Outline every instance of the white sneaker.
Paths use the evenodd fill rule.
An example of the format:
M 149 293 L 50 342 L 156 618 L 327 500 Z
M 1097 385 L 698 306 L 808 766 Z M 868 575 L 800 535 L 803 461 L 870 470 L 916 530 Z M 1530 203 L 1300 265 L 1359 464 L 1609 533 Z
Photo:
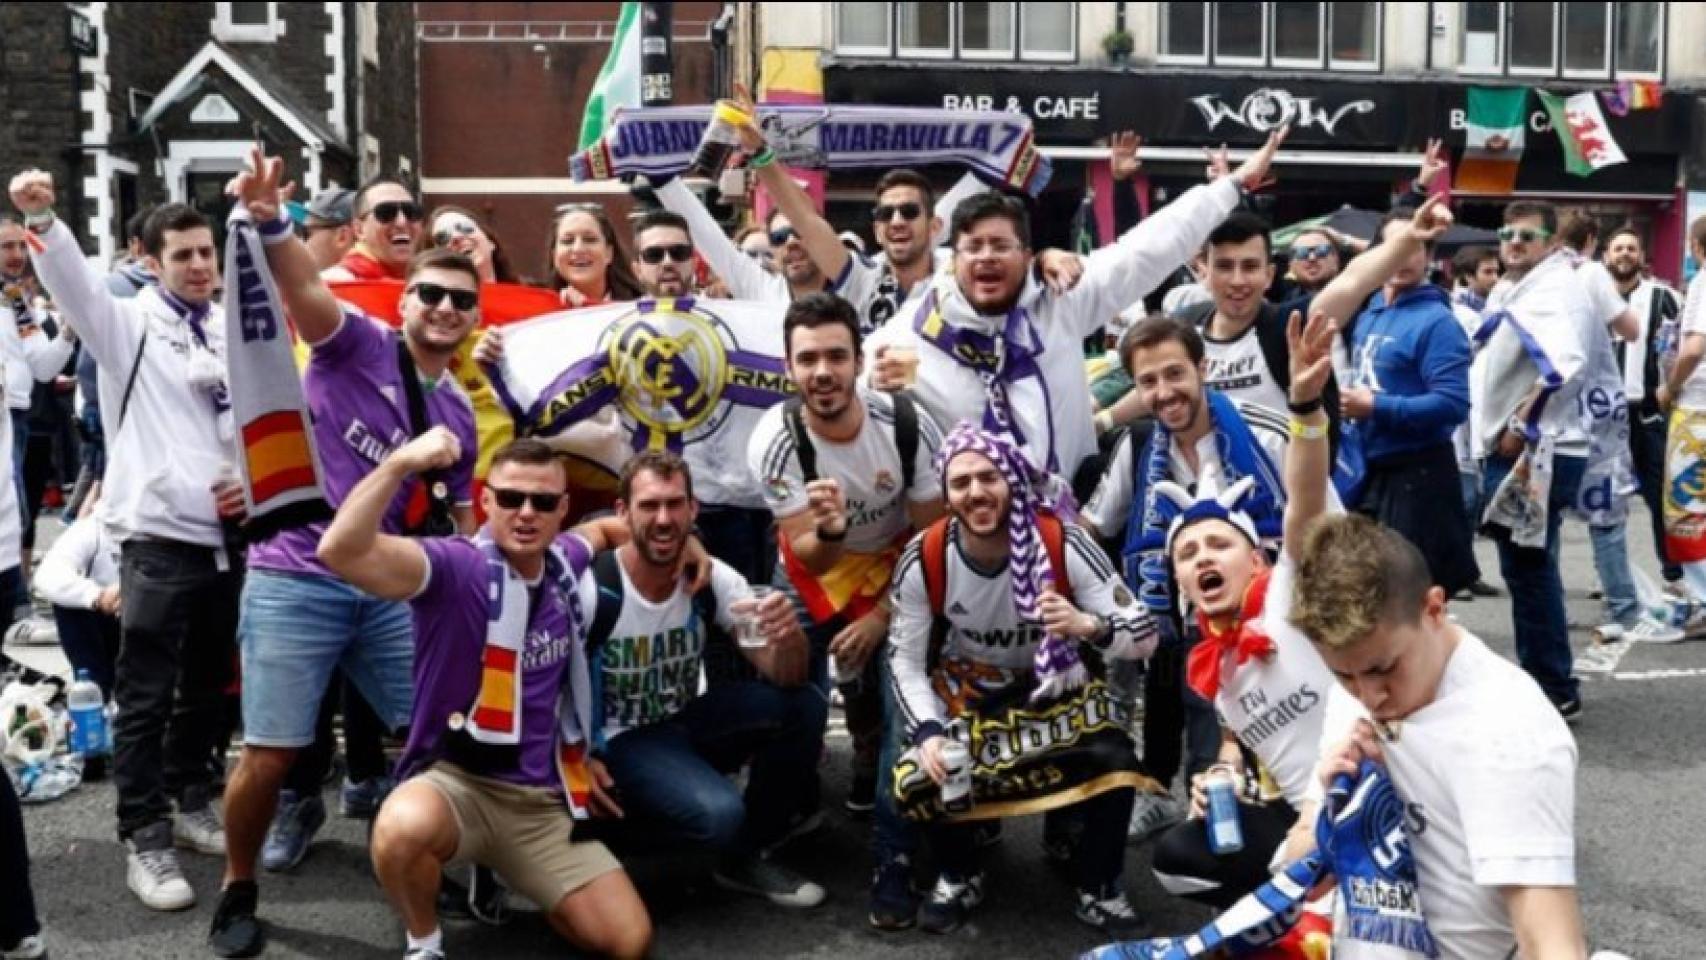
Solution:
M 127 885 L 143 904 L 155 910 L 164 911 L 184 910 L 195 904 L 195 893 L 181 872 L 174 850 L 170 848 L 138 851 L 133 840 L 130 844 L 127 872 Z
M 226 854 L 226 839 L 222 824 L 211 804 L 198 810 L 188 812 L 180 811 L 174 820 L 173 834 L 176 845 L 202 853 L 222 856 Z
M 0 960 L 41 960 L 47 956 L 47 949 L 45 939 L 38 934 L 25 937 L 14 946 L 6 949 L 0 949 Z
M 1577 673 L 1611 673 L 1631 646 L 1624 642 L 1596 642 L 1585 649 L 1574 659 L 1573 670 Z
M 1140 791 L 1136 796 L 1126 839 L 1128 844 L 1138 843 L 1182 820 L 1182 815 L 1177 804 L 1170 796 L 1145 793 Z
M 1686 639 L 1685 631 L 1652 618 L 1644 618 L 1638 623 L 1624 632 L 1624 638 L 1630 642 L 1663 644 L 1676 643 Z M 1695 619 L 1691 617 L 1689 623 L 1693 623 Z
M 1696 605 L 1681 627 L 1681 631 L 1686 639 L 1699 639 L 1706 638 L 1706 606 Z

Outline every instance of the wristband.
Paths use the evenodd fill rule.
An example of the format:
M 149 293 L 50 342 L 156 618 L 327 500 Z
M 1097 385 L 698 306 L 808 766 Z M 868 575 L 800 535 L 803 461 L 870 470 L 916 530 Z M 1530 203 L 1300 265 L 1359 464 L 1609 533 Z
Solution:
M 1288 398 L 1288 409 L 1295 416 L 1305 416 L 1315 412 L 1323 407 L 1323 400 L 1318 396 L 1312 400 L 1301 403 L 1293 402 Z
M 257 231 L 265 245 L 269 246 L 284 242 L 294 237 L 294 223 L 288 216 L 282 215 L 270 222 L 257 224 Z
M 57 218 L 51 207 L 35 213 L 26 214 L 23 219 L 24 226 L 28 229 L 39 234 L 44 233 L 51 227 Z
M 751 169 L 757 170 L 769 166 L 775 162 L 777 158 L 771 147 L 767 146 L 748 159 L 747 166 Z
M 831 543 L 838 543 L 844 541 L 847 536 L 847 529 L 845 528 L 838 533 L 832 535 L 827 533 L 819 526 L 815 531 L 816 537 L 820 542 Z
M 1298 419 L 1292 418 L 1289 425 L 1289 433 L 1291 437 L 1304 440 L 1318 440 L 1326 438 L 1328 433 L 1328 423 L 1314 424 L 1308 424 Z

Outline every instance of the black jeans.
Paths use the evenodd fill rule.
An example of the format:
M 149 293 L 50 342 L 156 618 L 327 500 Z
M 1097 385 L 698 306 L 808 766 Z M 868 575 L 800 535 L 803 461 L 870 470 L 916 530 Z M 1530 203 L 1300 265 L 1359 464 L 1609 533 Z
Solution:
M 1177 895 L 1217 909 L 1225 909 L 1270 880 L 1269 862 L 1298 818 L 1294 810 L 1282 800 L 1260 805 L 1239 802 L 1240 820 L 1244 843 L 1241 851 L 1217 856 L 1209 847 L 1205 820 L 1192 818 L 1165 831 L 1155 844 L 1152 867 L 1164 888 Z
M 0 772 L 0 877 L 5 877 L 5 894 L 0 896 L 0 949 L 11 949 L 22 940 L 39 932 L 40 927 L 29 876 L 29 857 L 20 804 L 9 777 Z
M 1682 579 L 1681 567 L 1668 560 L 1664 538 L 1663 493 L 1665 478 L 1665 458 L 1667 438 L 1667 422 L 1662 413 L 1642 413 L 1642 404 L 1629 404 L 1630 444 L 1634 471 L 1638 481 L 1640 495 L 1650 513 L 1655 553 L 1661 564 L 1663 577 L 1668 583 Z
M 226 689 L 235 674 L 235 637 L 243 575 L 240 558 L 233 553 L 229 570 L 217 570 L 215 549 L 174 541 L 136 538 L 124 544 L 121 551 L 122 635 L 117 668 L 114 779 L 118 795 L 118 826 L 121 839 L 170 815 L 169 793 L 182 801 L 187 790 L 204 796 L 211 777 L 208 760 L 226 724 Z
M 303 797 L 317 795 L 330 770 L 337 745 L 333 720 L 341 702 L 344 719 L 344 745 L 348 780 L 358 783 L 387 775 L 389 771 L 383 743 L 384 727 L 359 691 L 339 669 L 333 673 L 321 703 L 314 742 L 299 752 L 283 785 Z
M 1135 790 L 1119 787 L 1070 806 L 1050 811 L 1050 815 L 1081 820 L 1084 829 L 1073 850 L 1072 871 L 1078 890 L 1105 896 L 1107 889 L 1121 880 L 1126 852 L 1125 835 L 1135 801 Z M 942 872 L 958 878 L 965 878 L 977 873 L 980 867 L 975 823 L 933 822 L 923 826 L 924 837 Z
M 120 623 L 117 618 L 92 610 L 54 605 L 52 609 L 61 648 L 74 671 L 85 670 L 100 688 L 104 697 L 110 700 L 114 696 L 115 668 L 120 646 Z
M 1220 744 L 1220 729 L 1214 708 L 1185 685 L 1185 668 L 1189 647 L 1195 640 L 1194 633 L 1181 643 L 1163 643 L 1148 662 L 1144 681 L 1143 752 L 1140 765 L 1144 773 L 1169 788 L 1184 762 L 1187 779 L 1213 764 Z

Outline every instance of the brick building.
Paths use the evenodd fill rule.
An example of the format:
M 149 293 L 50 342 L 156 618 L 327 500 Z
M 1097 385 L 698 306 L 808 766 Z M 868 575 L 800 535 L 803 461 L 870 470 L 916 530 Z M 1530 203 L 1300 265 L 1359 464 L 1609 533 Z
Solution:
M 413 4 L 404 3 L 233 2 L 91 3 L 0 4 L 0 95 L 9 135 L 0 139 L 0 172 L 36 166 L 53 172 L 64 202 L 62 210 L 89 254 L 109 262 L 121 244 L 122 224 L 141 205 L 169 200 L 187 201 L 222 219 L 228 207 L 221 191 L 257 136 L 288 163 L 288 175 L 309 195 L 332 184 L 351 185 L 380 172 L 413 178 L 418 155 Z

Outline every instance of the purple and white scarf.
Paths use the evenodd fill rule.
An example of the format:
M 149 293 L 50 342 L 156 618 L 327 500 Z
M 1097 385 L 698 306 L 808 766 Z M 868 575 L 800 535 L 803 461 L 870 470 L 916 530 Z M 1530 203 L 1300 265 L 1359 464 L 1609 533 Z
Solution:
M 934 464 L 945 485 L 948 465 L 961 454 L 974 453 L 984 457 L 997 467 L 1009 487 L 1008 522 L 1010 539 L 1009 560 L 1012 598 L 1021 620 L 1032 623 L 1041 622 L 1039 602 L 1043 592 L 1054 586 L 1054 574 L 1036 521 L 1039 513 L 1047 508 L 1042 493 L 1049 480 L 1021 449 L 999 435 L 993 434 L 968 421 L 961 420 L 943 442 Z M 1073 640 L 1048 634 L 1033 655 L 1033 671 L 1037 682 L 1032 701 L 1047 700 L 1087 683 L 1089 676 Z

